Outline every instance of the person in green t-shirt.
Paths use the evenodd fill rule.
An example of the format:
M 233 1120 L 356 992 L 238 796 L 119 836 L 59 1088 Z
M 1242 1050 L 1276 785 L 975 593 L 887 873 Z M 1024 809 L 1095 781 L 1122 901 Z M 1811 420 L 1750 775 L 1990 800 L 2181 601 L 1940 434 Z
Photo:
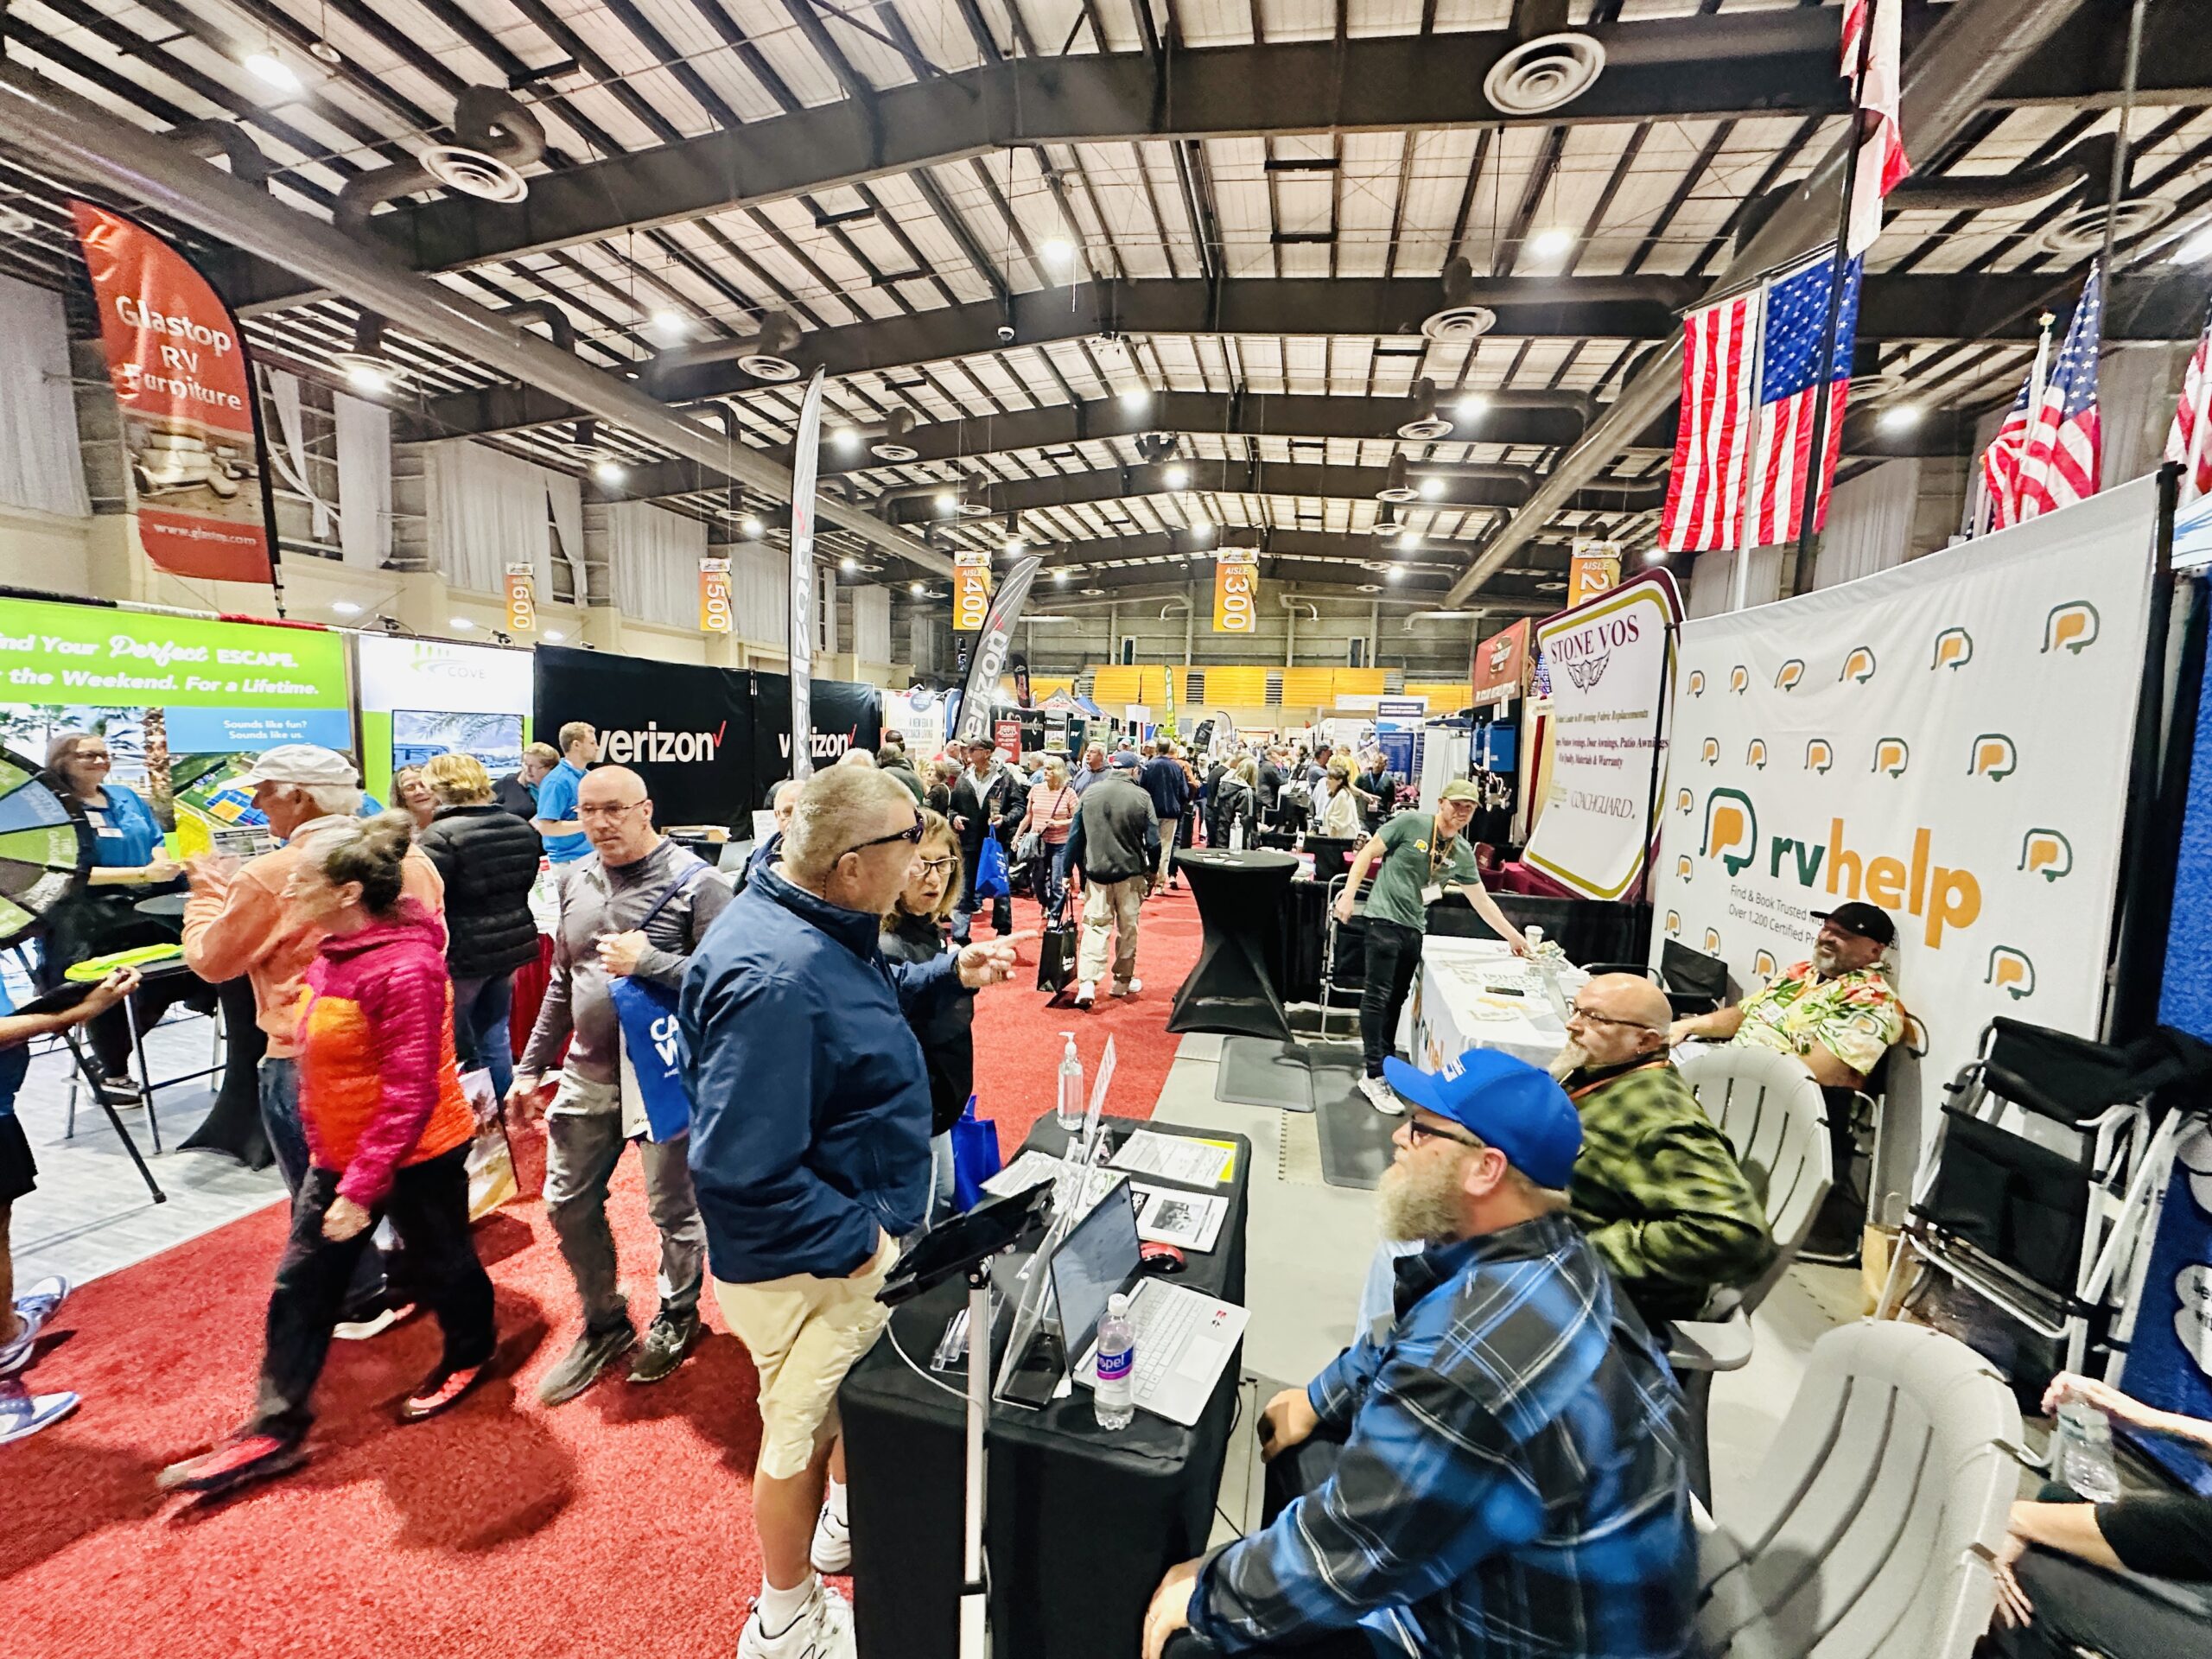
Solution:
M 1476 785 L 1456 779 L 1443 785 L 1435 813 L 1400 813 L 1363 846 L 1353 859 L 1347 884 L 1335 907 L 1340 923 L 1351 920 L 1355 897 L 1370 872 L 1381 861 L 1365 911 L 1365 978 L 1360 1007 L 1365 1073 L 1359 1088 L 1375 1109 L 1391 1116 L 1402 1114 L 1402 1104 L 1382 1077 L 1383 1061 L 1393 1051 L 1397 1024 L 1421 963 L 1427 906 L 1455 887 L 1517 956 L 1529 949 L 1520 930 L 1509 921 L 1483 885 L 1474 849 L 1463 835 L 1482 798 Z

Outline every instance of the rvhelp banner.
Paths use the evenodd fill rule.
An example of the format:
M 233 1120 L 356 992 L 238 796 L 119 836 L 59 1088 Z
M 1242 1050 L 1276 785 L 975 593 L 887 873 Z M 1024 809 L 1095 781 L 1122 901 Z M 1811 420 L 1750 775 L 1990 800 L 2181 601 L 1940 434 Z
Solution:
M 2147 617 L 2155 521 L 2155 479 L 2146 477 L 2057 513 L 1849 584 L 1681 626 L 1653 934 L 1653 959 L 1667 937 L 1724 958 L 1745 990 L 1808 957 L 1816 912 L 1851 899 L 1873 901 L 1896 920 L 1896 985 L 1928 1036 L 1925 1058 L 1892 1058 L 1890 1116 L 1917 1100 L 1923 1140 L 1941 1088 L 1974 1052 L 1987 1020 L 2000 1014 L 2085 1036 L 2099 1030 Z M 1917 1147 L 1885 1128 L 1885 1146 L 1908 1160 Z M 1894 1157 L 1882 1190 L 1901 1186 Z
M 1551 666 L 1553 745 L 1547 796 L 1523 860 L 1588 899 L 1632 899 L 1643 871 L 1656 800 L 1654 791 L 1674 626 L 1680 616 L 1679 601 L 1671 575 L 1655 571 L 1537 626 L 1536 642 Z
M 273 584 L 276 532 L 250 365 L 236 321 L 204 278 L 175 249 L 133 220 L 80 201 L 70 203 L 98 305 L 103 343 L 121 415 L 127 482 L 137 509 L 139 540 L 155 566 L 181 577 Z

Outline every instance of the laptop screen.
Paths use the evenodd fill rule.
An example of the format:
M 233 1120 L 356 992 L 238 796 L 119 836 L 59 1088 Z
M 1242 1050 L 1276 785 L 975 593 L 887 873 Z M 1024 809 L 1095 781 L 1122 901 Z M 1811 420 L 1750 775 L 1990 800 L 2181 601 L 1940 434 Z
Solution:
M 1051 1271 L 1060 1317 L 1062 1339 L 1071 1360 L 1081 1354 L 1090 1342 L 1113 1294 L 1122 1289 L 1139 1267 L 1140 1246 L 1132 1192 L 1127 1180 L 1118 1183 L 1070 1232 L 1052 1255 Z

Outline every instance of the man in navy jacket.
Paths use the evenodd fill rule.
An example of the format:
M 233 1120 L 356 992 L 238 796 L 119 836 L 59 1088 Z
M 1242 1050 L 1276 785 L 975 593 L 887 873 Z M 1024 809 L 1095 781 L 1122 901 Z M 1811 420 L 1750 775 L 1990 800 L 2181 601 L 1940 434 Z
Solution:
M 684 978 L 678 1015 L 694 1067 L 690 1156 L 719 1306 L 756 1363 L 763 1427 L 753 1497 L 765 1582 L 739 1642 L 739 1659 L 851 1656 L 850 1608 L 817 1578 L 810 1557 L 843 1538 L 841 1479 L 824 1506 L 825 1479 L 840 1475 L 835 1398 L 843 1376 L 880 1333 L 887 1311 L 874 1300 L 897 1255 L 896 1240 L 920 1228 L 929 1199 L 931 1105 L 922 1055 L 906 1016 L 1010 975 L 1016 939 L 995 939 L 892 975 L 877 951 L 879 925 L 904 884 L 922 823 L 910 793 L 880 771 L 837 766 L 815 775 L 799 797 L 776 862 L 761 866 L 699 944 Z

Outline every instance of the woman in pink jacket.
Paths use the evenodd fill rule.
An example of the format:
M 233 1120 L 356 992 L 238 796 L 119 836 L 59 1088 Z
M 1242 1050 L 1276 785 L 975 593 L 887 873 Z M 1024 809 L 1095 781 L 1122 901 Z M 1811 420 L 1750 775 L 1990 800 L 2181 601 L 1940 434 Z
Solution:
M 417 1421 L 450 1408 L 481 1382 L 494 1352 L 493 1293 L 469 1235 L 466 1160 L 475 1123 L 457 1077 L 444 926 L 402 888 L 402 865 L 412 836 L 406 814 L 397 811 L 316 835 L 296 868 L 286 897 L 327 935 L 308 973 L 297 1025 L 302 1112 L 313 1166 L 297 1197 L 269 1310 L 265 1354 L 253 1419 L 213 1450 L 163 1471 L 162 1487 L 213 1493 L 285 1471 L 305 1461 L 310 1402 L 357 1260 L 379 1217 L 391 1216 L 419 1297 L 436 1313 L 445 1339 L 440 1363 L 400 1407 L 402 1421 Z

